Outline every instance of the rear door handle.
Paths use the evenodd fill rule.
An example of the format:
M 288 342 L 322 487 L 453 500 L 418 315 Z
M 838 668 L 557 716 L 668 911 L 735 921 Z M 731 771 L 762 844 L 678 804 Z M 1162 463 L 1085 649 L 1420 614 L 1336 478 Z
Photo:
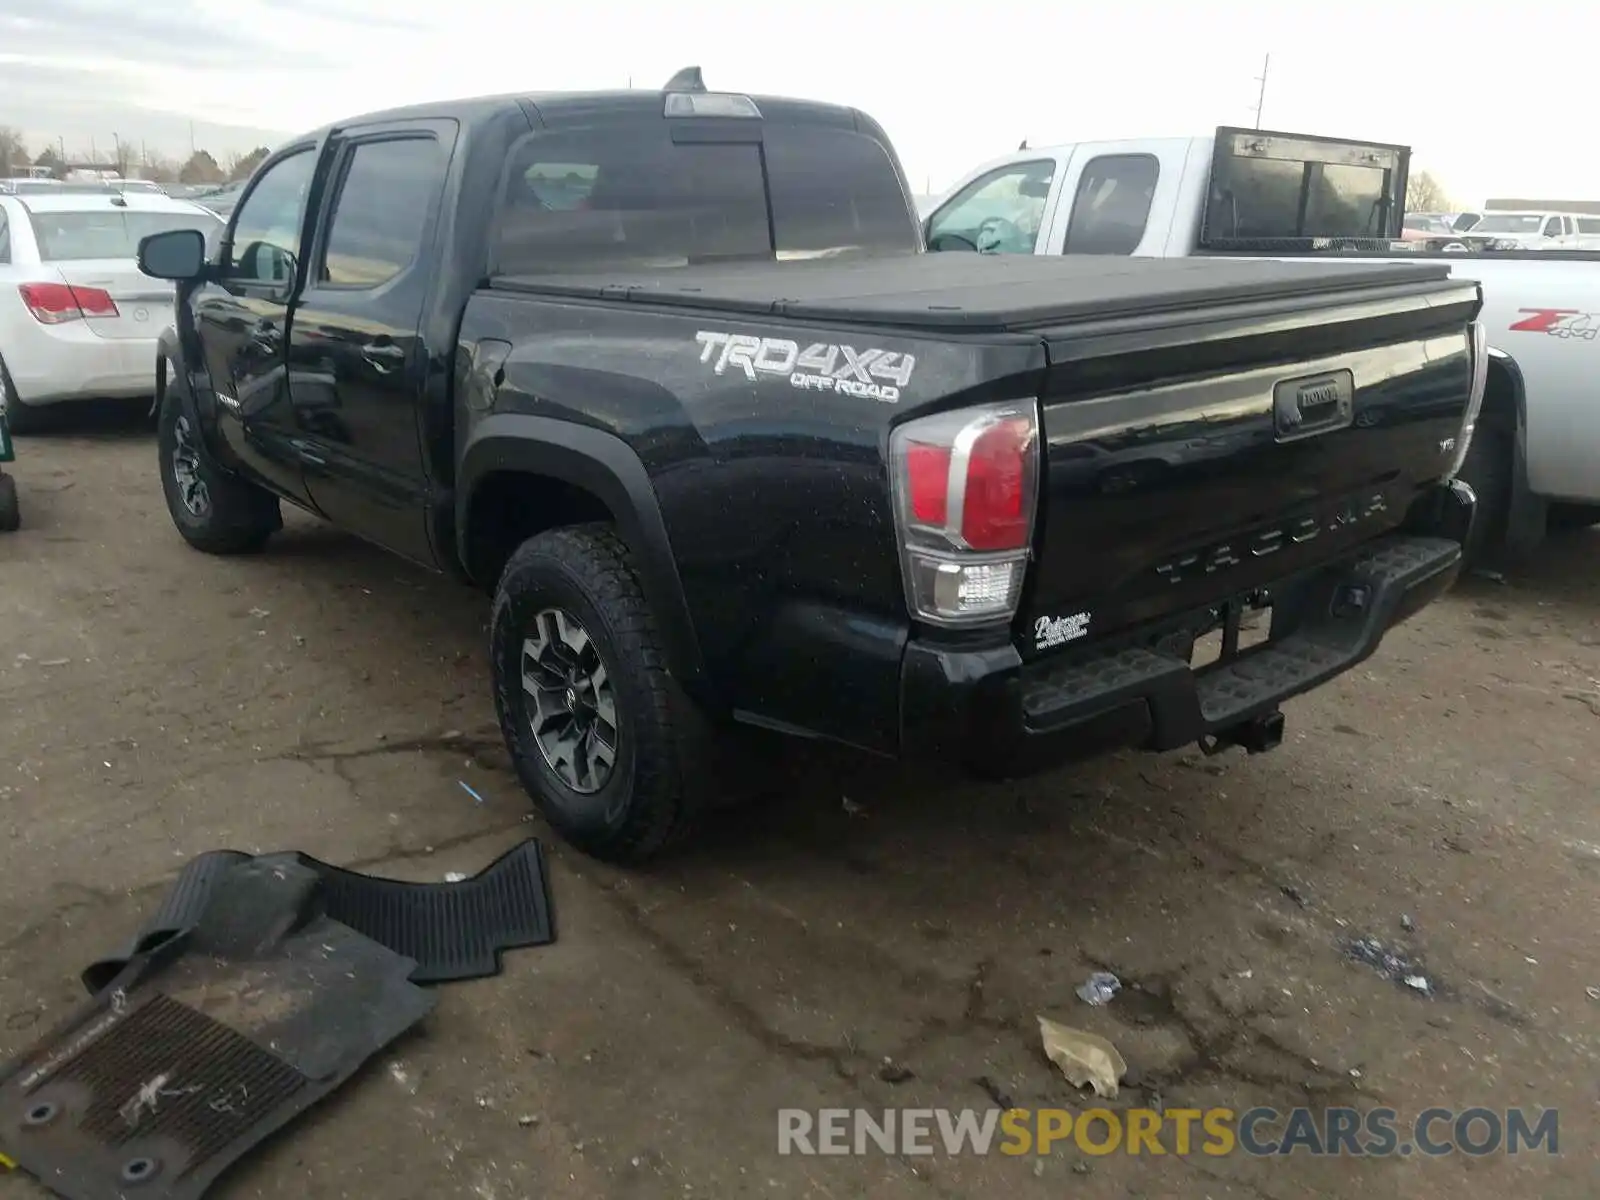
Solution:
M 362 357 L 374 370 L 384 374 L 390 373 L 402 364 L 406 357 L 405 349 L 394 343 L 367 345 L 362 350 Z

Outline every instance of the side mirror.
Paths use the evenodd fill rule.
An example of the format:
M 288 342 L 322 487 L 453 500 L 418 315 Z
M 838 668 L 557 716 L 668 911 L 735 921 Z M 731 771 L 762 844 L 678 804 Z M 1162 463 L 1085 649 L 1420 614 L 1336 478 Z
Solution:
M 150 235 L 141 239 L 137 253 L 137 263 L 141 272 L 154 278 L 179 282 L 193 281 L 202 277 L 206 268 L 205 237 L 199 229 L 178 229 Z

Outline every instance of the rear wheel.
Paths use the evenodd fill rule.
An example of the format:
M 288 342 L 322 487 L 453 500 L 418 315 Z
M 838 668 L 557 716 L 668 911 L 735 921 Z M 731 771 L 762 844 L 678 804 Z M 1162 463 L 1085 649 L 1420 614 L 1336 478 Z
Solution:
M 5 474 L 0 474 L 0 532 L 12 532 L 18 530 L 21 524 L 19 500 L 15 477 Z
M 257 552 L 282 524 L 277 498 L 259 488 L 216 468 L 204 450 L 199 434 L 177 394 L 169 388 L 160 406 L 157 433 L 161 480 L 168 511 L 180 533 L 191 546 L 208 553 L 223 555 Z
M 635 865 L 654 858 L 683 839 L 703 806 L 707 790 L 700 783 L 712 747 L 704 719 L 670 674 L 654 617 L 646 602 L 628 548 L 608 526 L 588 525 L 547 531 L 524 542 L 510 559 L 500 579 L 493 610 L 491 646 L 497 714 L 519 779 L 551 826 L 576 847 L 600 859 Z
M 39 409 L 24 405 L 17 395 L 16 389 L 7 369 L 4 360 L 0 357 L 0 407 L 5 407 L 7 426 L 11 433 L 24 435 L 36 432 L 43 427 L 43 413 Z

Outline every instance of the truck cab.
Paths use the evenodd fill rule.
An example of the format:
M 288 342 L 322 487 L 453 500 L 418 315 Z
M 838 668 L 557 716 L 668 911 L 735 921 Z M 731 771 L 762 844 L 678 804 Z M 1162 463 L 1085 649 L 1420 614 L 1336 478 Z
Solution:
M 1109 254 L 1147 257 L 1183 257 L 1203 250 L 1308 249 L 1332 237 L 1384 249 L 1402 240 L 1403 197 L 1411 152 L 1403 146 L 1221 127 L 1211 136 L 1088 142 L 1015 152 L 977 167 L 943 198 L 929 215 L 925 232 L 930 250 L 973 249 L 988 253 Z
M 1412 151 L 1402 145 L 1224 126 L 1205 136 L 1083 142 L 1015 151 L 976 166 L 933 206 L 924 223 L 929 250 L 1058 256 L 1329 258 L 1376 265 L 1399 260 L 1449 262 L 1453 276 L 1481 283 L 1492 358 L 1482 426 L 1463 476 L 1479 494 L 1479 520 L 1470 557 L 1505 565 L 1523 557 L 1551 530 L 1600 522 L 1600 413 L 1587 354 L 1600 330 L 1600 217 L 1562 212 L 1484 212 L 1464 231 L 1436 238 L 1407 236 L 1404 205 Z

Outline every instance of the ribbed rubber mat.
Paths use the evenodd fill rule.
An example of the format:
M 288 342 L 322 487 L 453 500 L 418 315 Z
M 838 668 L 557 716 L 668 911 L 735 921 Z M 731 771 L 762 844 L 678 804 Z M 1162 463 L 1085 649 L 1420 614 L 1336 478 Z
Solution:
M 171 1140 L 182 1147 L 185 1161 L 203 1165 L 310 1082 L 297 1070 L 213 1018 L 157 992 L 130 1013 L 110 1035 L 101 1037 L 53 1073 L 54 1086 L 65 1092 L 80 1091 L 92 1098 L 78 1125 L 81 1131 L 107 1149 L 122 1149 L 134 1141 Z M 42 1100 L 25 1114 L 25 1121 L 44 1123 L 56 1114 L 52 1105 Z M 123 1166 L 124 1180 L 146 1173 Z
M 346 1081 L 367 1060 L 427 1014 L 434 997 L 408 981 L 414 963 L 317 912 L 317 873 L 292 861 L 243 860 L 218 871 L 191 928 L 153 943 L 73 1015 L 0 1073 L 0 1152 L 56 1193 L 72 1200 L 194 1200 L 252 1147 Z
M 496 975 L 500 970 L 503 951 L 547 944 L 555 940 L 541 847 L 532 839 L 516 847 L 471 879 L 453 883 L 412 883 L 362 875 L 300 856 L 322 878 L 327 915 L 418 963 L 411 977 L 415 983 L 451 982 Z
M 242 862 L 291 862 L 314 871 L 321 882 L 321 903 L 326 915 L 417 963 L 412 979 L 419 983 L 453 982 L 498 974 L 504 951 L 548 944 L 556 939 L 542 847 L 531 838 L 512 849 L 473 878 L 453 883 L 414 883 L 363 875 L 299 854 L 272 855 L 257 859 L 232 851 L 209 852 L 190 861 L 127 951 L 91 964 L 80 977 L 90 993 L 101 991 L 132 957 L 193 926 L 222 874 Z

